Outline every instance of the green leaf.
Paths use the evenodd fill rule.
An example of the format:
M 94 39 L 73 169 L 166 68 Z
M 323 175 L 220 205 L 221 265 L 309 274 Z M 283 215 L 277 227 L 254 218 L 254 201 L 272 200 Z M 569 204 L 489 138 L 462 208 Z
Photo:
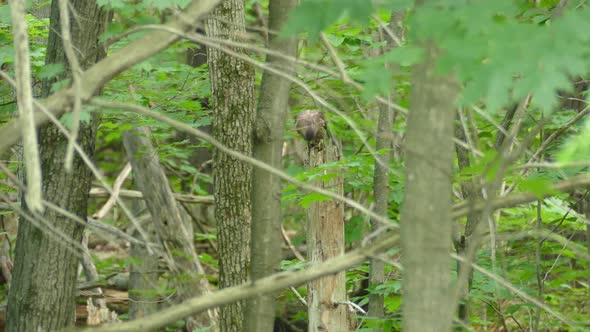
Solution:
M 10 63 L 14 63 L 14 49 L 11 45 L 8 45 L 4 46 L 0 46 L 0 66 L 1 64 Z
M 373 5 L 372 1 L 362 0 L 334 0 L 332 10 L 336 10 L 339 8 L 353 21 L 360 23 L 362 25 L 368 23 L 371 15 L 375 9 Z
M 363 233 L 363 227 L 366 225 L 365 218 L 360 216 L 355 216 L 349 219 L 345 224 L 345 240 L 347 244 L 353 243 L 362 239 Z
M 42 68 L 38 74 L 41 79 L 46 79 L 50 78 L 55 77 L 64 72 L 64 65 L 62 64 L 57 63 L 55 64 L 48 64 L 43 67 Z
M 363 0 L 304 0 L 289 16 L 289 18 L 281 34 L 284 36 L 289 36 L 304 32 L 308 33 L 310 41 L 315 42 L 321 32 L 327 28 L 333 23 L 338 20 L 347 17 L 351 20 L 365 25 L 369 20 L 371 15 L 375 9 L 371 1 Z
M 392 72 L 386 68 L 384 66 L 380 61 L 374 61 L 369 63 L 365 70 L 359 74 L 359 79 L 365 82 L 362 96 L 365 101 L 370 101 L 374 97 L 381 94 L 384 95 L 391 93 L 393 86 Z
M 385 61 L 399 64 L 403 66 L 411 66 L 420 63 L 424 60 L 424 49 L 421 47 L 410 45 L 406 46 L 394 48 L 383 55 Z
M 302 198 L 300 204 L 304 209 L 306 209 L 313 203 L 318 202 L 327 201 L 331 200 L 331 198 L 327 196 L 317 193 L 314 192 L 307 195 Z
M 60 122 L 66 126 L 66 128 L 70 129 L 72 128 L 73 114 L 72 112 L 67 112 L 69 113 L 66 113 L 60 118 Z M 83 123 L 89 123 L 91 119 L 91 113 L 87 111 L 81 109 L 80 114 L 80 122 Z
M 402 302 L 402 297 L 400 296 L 391 296 L 393 297 L 389 297 L 385 298 L 385 303 L 384 303 L 388 311 L 392 312 L 396 312 L 400 309 Z
M 536 197 L 540 199 L 550 194 L 554 194 L 559 193 L 552 188 L 552 183 L 547 179 L 542 178 L 538 177 L 527 177 L 529 178 L 519 179 L 517 182 L 520 188 L 524 191 L 533 193 Z
M 579 134 L 569 138 L 557 154 L 557 160 L 563 163 L 567 163 L 575 161 L 586 161 L 590 160 L 590 120 L 586 120 L 584 127 Z
M 10 25 L 12 24 L 12 20 L 11 16 L 10 7 L 7 5 L 0 5 L 0 24 L 5 24 Z
M 379 8 L 379 9 L 386 10 L 389 14 L 393 11 L 404 11 L 409 9 L 413 7 L 415 2 L 414 0 L 397 0 L 393 1 L 389 0 L 379 0 L 377 1 L 373 1 L 375 2 L 375 6 Z
M 65 79 L 60 81 L 59 81 L 52 84 L 51 89 L 52 92 L 55 92 L 70 85 L 71 81 L 71 79 Z
M 345 38 L 346 37 L 340 36 L 336 36 L 332 34 L 327 34 L 326 36 L 328 40 L 332 46 L 337 47 L 341 45 L 344 42 Z
M 289 14 L 289 18 L 280 35 L 287 36 L 297 35 L 298 33 L 307 32 L 311 42 L 315 42 L 319 35 L 319 33 L 325 29 L 340 16 L 340 13 L 328 10 L 330 0 L 308 0 L 303 2 Z

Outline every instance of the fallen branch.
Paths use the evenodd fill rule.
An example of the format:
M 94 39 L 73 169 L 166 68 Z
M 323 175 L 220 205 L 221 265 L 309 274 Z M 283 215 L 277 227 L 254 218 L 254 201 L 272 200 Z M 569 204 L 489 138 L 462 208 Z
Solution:
M 180 194 L 174 193 L 174 198 L 178 201 L 190 203 L 203 204 L 210 205 L 214 204 L 213 196 L 197 196 L 184 194 Z M 139 191 L 135 190 L 121 189 L 117 195 L 122 198 L 135 199 L 143 199 L 143 194 Z M 103 188 L 95 187 L 90 190 L 90 197 L 96 198 L 97 197 L 111 197 L 111 194 L 107 190 Z
M 361 263 L 372 257 L 383 253 L 398 243 L 399 235 L 387 233 L 371 244 L 354 250 L 344 255 L 329 260 L 319 265 L 310 266 L 304 270 L 294 272 L 290 271 L 281 272 L 259 280 L 254 283 L 248 283 L 238 286 L 223 289 L 204 296 L 192 298 L 180 304 L 162 310 L 155 314 L 138 320 L 117 324 L 112 324 L 97 328 L 82 329 L 82 331 L 93 332 L 110 332 L 143 331 L 161 328 L 172 322 L 207 309 L 217 307 L 263 294 L 269 294 L 291 286 L 294 286 L 348 269 Z

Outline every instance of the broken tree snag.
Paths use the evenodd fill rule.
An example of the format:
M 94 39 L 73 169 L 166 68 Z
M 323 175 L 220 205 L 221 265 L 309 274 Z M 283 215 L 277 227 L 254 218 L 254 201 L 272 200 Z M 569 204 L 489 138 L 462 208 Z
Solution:
M 315 266 L 327 260 L 344 254 L 344 212 L 342 204 L 331 200 L 313 202 L 307 209 L 307 251 L 308 261 Z M 346 286 L 345 271 L 340 272 L 308 283 L 308 311 L 309 321 L 308 332 L 331 331 L 348 331 L 346 296 Z M 322 115 L 320 130 L 323 134 L 320 140 L 316 140 L 314 144 L 308 144 L 306 167 L 312 169 L 323 164 L 340 160 L 340 149 L 335 140 L 327 133 L 324 120 Z M 343 195 L 343 176 L 336 175 L 326 182 L 319 180 L 314 185 L 326 190 L 330 190 L 340 195 Z M 341 173 L 337 169 L 323 171 Z
M 151 216 L 155 231 L 165 250 L 164 258 L 173 277 L 177 291 L 173 299 L 179 303 L 197 295 L 207 296 L 209 289 L 208 281 L 200 276 L 205 274 L 194 248 L 192 241 L 193 232 L 188 217 L 174 197 L 167 178 L 157 153 L 151 141 L 151 131 L 146 127 L 139 127 L 123 132 L 123 143 L 133 169 L 137 186 L 142 193 Z M 212 325 L 216 322 L 216 312 L 213 308 L 204 312 L 187 317 L 185 321 L 187 329 L 192 330 Z

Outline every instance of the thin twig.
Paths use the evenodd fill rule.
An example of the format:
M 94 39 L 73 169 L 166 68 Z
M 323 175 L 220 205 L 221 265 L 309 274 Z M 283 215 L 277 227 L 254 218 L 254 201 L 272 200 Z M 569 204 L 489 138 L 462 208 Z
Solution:
M 393 30 L 386 25 L 377 15 L 373 15 L 373 17 L 378 23 L 381 28 L 385 31 L 387 35 L 391 40 L 395 42 L 396 46 L 398 46 L 398 47 L 402 46 L 402 42 L 400 38 L 395 34 Z M 403 22 L 395 22 L 398 24 L 403 24 Z
M 81 75 L 82 72 L 80 64 L 74 50 L 71 34 L 70 21 L 70 17 L 68 9 L 69 0 L 58 0 L 60 17 L 61 37 L 65 54 L 71 69 L 72 78 L 73 100 L 73 105 L 71 127 L 71 131 L 67 146 L 64 164 L 66 171 L 70 172 L 72 169 L 74 146 L 78 136 L 80 124 L 81 100 L 81 86 L 82 82 Z
M 364 309 L 357 304 L 351 301 L 346 301 L 342 302 L 338 302 L 335 304 L 345 305 L 349 306 L 354 309 L 354 311 L 360 312 L 361 314 L 366 315 L 367 313 Z
M 291 286 L 290 287 L 290 288 L 293 293 L 302 304 L 307 307 L 308 305 L 306 301 L 297 290 L 295 287 Z
M 113 190 L 111 195 L 107 201 L 98 212 L 94 213 L 92 217 L 99 220 L 103 218 L 111 209 L 115 204 L 119 195 L 124 181 L 126 180 L 130 173 L 132 168 L 130 163 L 128 162 L 120 173 L 117 177 L 113 185 Z
M 296 258 L 302 262 L 305 262 L 306 260 L 303 256 L 293 245 L 282 224 L 281 225 L 281 233 L 283 238 L 285 242 Z
M 344 81 L 350 81 L 350 79 L 347 73 L 346 74 L 346 69 L 344 64 L 338 55 L 337 52 L 328 39 L 325 33 L 321 32 L 320 37 L 322 41 L 327 49 L 332 60 L 336 66 L 340 74 L 340 78 Z

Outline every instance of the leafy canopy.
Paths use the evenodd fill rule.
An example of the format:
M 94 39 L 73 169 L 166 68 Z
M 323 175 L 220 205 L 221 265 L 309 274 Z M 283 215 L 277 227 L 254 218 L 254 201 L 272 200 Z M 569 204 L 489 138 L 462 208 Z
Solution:
M 416 51 L 422 41 L 434 41 L 442 53 L 437 62 L 442 72 L 453 71 L 464 88 L 461 98 L 463 105 L 486 101 L 487 109 L 493 112 L 532 93 L 534 105 L 545 111 L 551 111 L 558 103 L 557 91 L 571 89 L 570 76 L 587 74 L 590 57 L 590 35 L 586 33 L 590 28 L 590 9 L 567 10 L 559 19 L 551 20 L 548 12 L 532 11 L 532 4 L 509 0 L 492 1 L 482 0 L 439 0 L 429 1 L 418 10 L 413 10 L 411 1 L 396 1 L 388 2 L 359 0 L 304 0 L 293 14 L 284 30 L 288 34 L 306 31 L 311 41 L 315 41 L 319 33 L 338 20 L 349 19 L 351 23 L 366 23 L 369 16 L 377 10 L 409 9 L 407 45 L 394 50 L 376 59 L 367 60 L 367 71 L 372 78 L 379 77 L 379 64 L 385 62 L 393 62 L 403 65 L 413 64 L 420 60 L 420 52 Z M 390 90 L 388 79 L 374 79 L 369 84 L 381 86 L 369 87 L 373 94 Z

